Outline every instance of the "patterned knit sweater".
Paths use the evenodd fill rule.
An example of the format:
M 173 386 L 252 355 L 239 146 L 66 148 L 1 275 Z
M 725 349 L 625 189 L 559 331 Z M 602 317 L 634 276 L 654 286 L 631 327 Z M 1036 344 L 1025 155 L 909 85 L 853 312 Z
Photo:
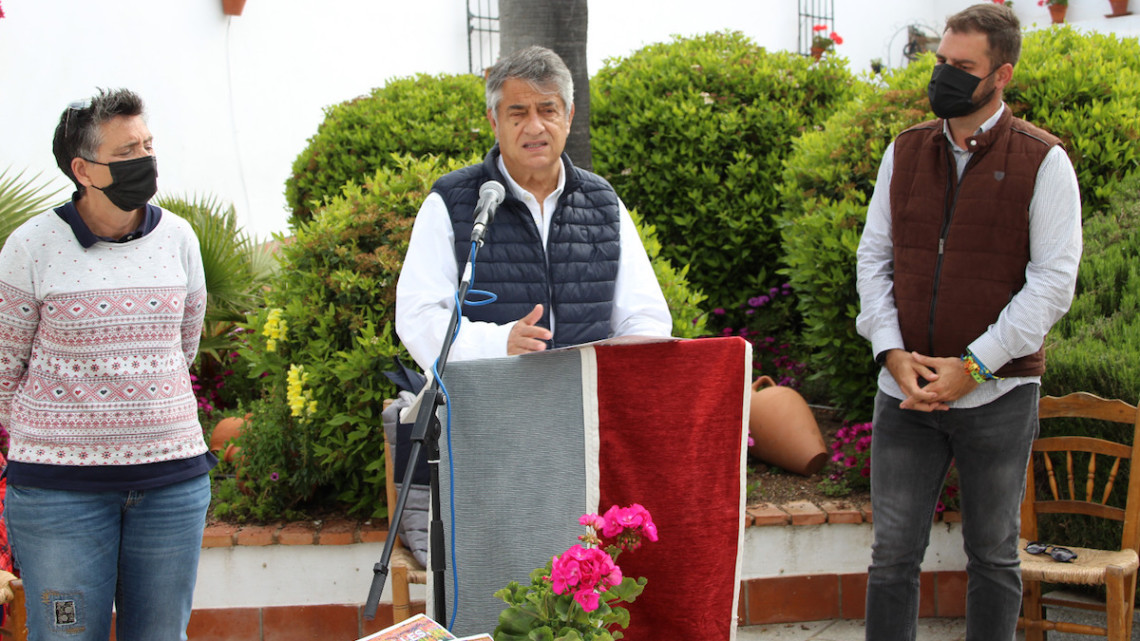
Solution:
M 20 462 L 75 466 L 130 465 L 190 458 L 206 452 L 189 373 L 199 344 L 206 303 L 205 282 L 197 238 L 187 222 L 165 210 L 158 225 L 142 238 L 124 243 L 98 242 L 84 250 L 67 223 L 51 210 L 36 216 L 12 233 L 0 253 L 0 422 L 10 433 L 9 459 Z

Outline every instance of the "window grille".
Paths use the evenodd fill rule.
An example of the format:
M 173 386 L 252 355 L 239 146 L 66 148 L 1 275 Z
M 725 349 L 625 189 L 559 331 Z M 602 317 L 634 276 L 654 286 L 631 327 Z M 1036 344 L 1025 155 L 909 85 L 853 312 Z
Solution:
M 824 35 L 837 31 L 834 19 L 835 14 L 834 7 L 834 0 L 798 0 L 799 29 L 798 34 L 798 52 L 802 55 L 810 55 L 814 33 L 813 28 L 817 25 L 824 25 L 828 28 Z
M 484 70 L 490 67 L 496 62 L 499 48 L 499 27 L 498 0 L 467 0 L 467 26 L 468 38 L 469 72 L 480 76 L 484 75 Z

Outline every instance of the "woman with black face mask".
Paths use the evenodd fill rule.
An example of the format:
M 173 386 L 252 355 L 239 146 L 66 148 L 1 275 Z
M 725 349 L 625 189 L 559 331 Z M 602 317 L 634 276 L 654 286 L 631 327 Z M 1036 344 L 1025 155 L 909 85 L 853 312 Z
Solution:
M 206 299 L 205 281 L 197 238 L 186 221 L 149 203 L 157 188 L 157 164 L 140 97 L 127 90 L 101 91 L 91 99 L 70 105 L 60 117 L 52 146 L 60 169 L 77 185 L 71 200 L 28 221 L 11 234 L 0 253 L 0 421 L 10 434 L 5 517 L 15 560 L 25 585 L 29 639 L 108 640 L 113 608 L 118 639 L 185 640 L 210 490 L 208 472 L 216 464 L 203 439 L 189 373 L 201 335 Z

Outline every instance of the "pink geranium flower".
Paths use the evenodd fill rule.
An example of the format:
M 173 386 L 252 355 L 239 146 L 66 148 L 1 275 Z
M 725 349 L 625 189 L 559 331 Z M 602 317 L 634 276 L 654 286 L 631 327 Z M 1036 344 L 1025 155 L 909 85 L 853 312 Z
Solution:
M 623 574 L 608 553 L 596 548 L 585 548 L 580 545 L 574 545 L 562 555 L 554 557 L 551 568 L 551 576 L 554 592 L 559 595 L 573 592 L 573 597 L 587 613 L 597 609 L 599 602 L 598 596 L 613 586 L 621 583 Z
M 584 514 L 579 518 L 579 523 L 584 526 L 590 527 L 597 531 L 603 529 L 605 525 L 605 519 L 599 515 L 595 514 Z

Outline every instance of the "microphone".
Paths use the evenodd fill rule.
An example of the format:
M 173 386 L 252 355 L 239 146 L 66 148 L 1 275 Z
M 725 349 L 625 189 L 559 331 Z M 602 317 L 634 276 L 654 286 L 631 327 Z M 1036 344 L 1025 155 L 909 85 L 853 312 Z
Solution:
M 475 220 L 471 235 L 471 242 L 477 242 L 481 247 L 486 227 L 490 225 L 494 217 L 495 211 L 505 198 L 505 189 L 502 184 L 494 180 L 490 180 L 482 184 L 479 190 L 480 197 L 475 209 Z

